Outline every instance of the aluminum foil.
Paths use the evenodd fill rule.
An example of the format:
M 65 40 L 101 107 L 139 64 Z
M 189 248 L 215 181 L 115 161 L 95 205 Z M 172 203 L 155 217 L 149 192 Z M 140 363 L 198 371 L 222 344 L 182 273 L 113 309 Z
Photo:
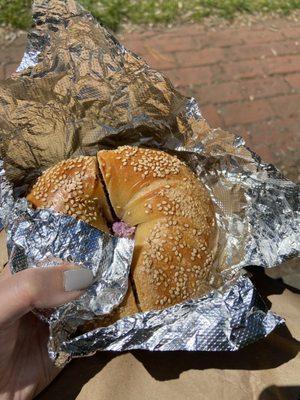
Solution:
M 211 129 L 202 116 L 195 99 L 185 97 L 176 91 L 169 80 L 148 66 L 141 58 L 127 50 L 105 29 L 73 0 L 35 0 L 33 6 L 35 27 L 29 36 L 27 49 L 17 73 L 10 79 L 0 85 L 0 155 L 3 160 L 3 168 L 0 174 L 0 218 L 8 231 L 10 263 L 13 272 L 32 266 L 47 265 L 50 255 L 81 263 L 94 271 L 97 282 L 79 302 L 74 302 L 54 311 L 48 320 L 50 327 L 49 355 L 56 360 L 63 354 L 67 357 L 88 355 L 98 350 L 121 350 L 136 349 L 161 350 L 236 350 L 268 334 L 283 320 L 267 309 L 253 285 L 241 268 L 256 265 L 271 267 L 299 254 L 300 236 L 299 187 L 284 178 L 274 166 L 266 164 L 246 146 L 242 139 L 220 129 Z M 118 321 L 110 327 L 101 328 L 76 337 L 70 336 L 78 324 L 92 317 L 94 312 L 104 313 L 119 304 L 126 291 L 126 285 L 120 284 L 128 274 L 133 241 L 124 242 L 119 251 L 126 256 L 111 269 L 111 257 L 106 258 L 105 248 L 117 252 L 118 240 L 99 232 L 83 223 L 47 210 L 35 211 L 29 209 L 26 201 L 20 197 L 44 169 L 62 160 L 80 155 L 94 155 L 101 148 L 114 148 L 123 144 L 159 148 L 176 155 L 189 165 L 208 189 L 214 202 L 219 232 L 215 268 L 220 274 L 221 287 L 197 300 L 186 302 L 164 310 L 137 314 Z M 107 290 L 107 297 L 98 297 L 97 284 Z M 103 276 L 108 276 L 109 286 L 101 286 Z M 73 249 L 73 239 L 81 250 Z
M 99 350 L 108 350 L 112 351 L 141 349 L 155 351 L 172 351 L 176 350 L 195 351 L 233 351 L 253 342 L 272 331 L 277 325 L 283 322 L 281 318 L 267 310 L 249 278 L 240 276 L 235 282 L 231 282 L 218 291 L 213 292 L 199 299 L 182 303 L 165 310 L 140 313 L 131 317 L 127 317 L 106 328 L 102 328 L 78 337 L 73 340 L 64 342 L 61 349 L 67 353 L 78 356 Z
M 27 268 L 46 267 L 60 265 L 62 261 L 77 264 L 84 268 L 88 268 L 93 272 L 94 282 L 78 300 L 73 301 L 54 310 L 35 310 L 35 313 L 49 324 L 50 332 L 49 351 L 53 352 L 53 357 L 59 356 L 53 350 L 59 348 L 61 341 L 67 339 L 84 323 L 100 316 L 107 315 L 122 302 L 128 288 L 128 278 L 134 247 L 134 240 L 129 238 L 122 238 L 104 233 L 83 222 L 66 215 L 62 215 L 47 209 L 33 210 L 25 199 L 13 199 L 12 187 L 6 180 L 4 170 L 0 169 L 1 182 L 0 187 L 1 210 L 0 217 L 7 230 L 9 257 L 9 267 L 15 273 Z M 0 161 L 0 168 L 4 162 Z

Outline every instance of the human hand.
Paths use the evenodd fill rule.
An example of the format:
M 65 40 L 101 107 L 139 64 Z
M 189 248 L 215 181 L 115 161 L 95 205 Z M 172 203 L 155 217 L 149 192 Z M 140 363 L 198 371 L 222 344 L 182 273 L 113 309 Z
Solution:
M 43 390 L 57 375 L 62 370 L 55 366 L 48 356 L 47 345 L 49 334 L 48 326 L 37 318 L 30 310 L 37 308 L 49 308 L 56 307 L 79 297 L 85 292 L 81 289 L 87 288 L 92 282 L 92 272 L 67 263 L 63 263 L 58 267 L 31 268 L 12 275 L 7 267 L 0 275 L 0 400 L 24 400 L 31 399 Z

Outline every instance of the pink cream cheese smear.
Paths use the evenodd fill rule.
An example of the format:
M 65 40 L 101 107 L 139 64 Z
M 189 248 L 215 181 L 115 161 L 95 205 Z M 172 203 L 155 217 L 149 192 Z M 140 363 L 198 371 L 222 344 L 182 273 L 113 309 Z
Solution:
M 129 238 L 133 236 L 135 232 L 135 227 L 131 227 L 126 224 L 126 223 L 122 221 L 117 221 L 119 222 L 114 222 L 112 226 L 113 232 L 115 235 L 116 236 L 121 237 L 125 237 Z

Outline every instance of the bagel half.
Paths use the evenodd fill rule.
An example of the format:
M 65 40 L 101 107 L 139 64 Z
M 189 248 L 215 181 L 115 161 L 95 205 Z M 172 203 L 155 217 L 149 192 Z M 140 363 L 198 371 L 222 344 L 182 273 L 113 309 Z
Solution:
M 135 248 L 131 271 L 136 294 L 137 305 L 141 311 L 145 311 L 164 308 L 191 298 L 197 298 L 208 289 L 208 279 L 213 260 L 213 255 L 215 244 L 215 220 L 214 211 L 210 197 L 204 187 L 186 165 L 175 157 L 157 150 L 125 147 L 110 151 L 100 151 L 97 156 L 104 181 L 112 206 L 118 218 L 131 226 L 136 226 L 135 241 Z

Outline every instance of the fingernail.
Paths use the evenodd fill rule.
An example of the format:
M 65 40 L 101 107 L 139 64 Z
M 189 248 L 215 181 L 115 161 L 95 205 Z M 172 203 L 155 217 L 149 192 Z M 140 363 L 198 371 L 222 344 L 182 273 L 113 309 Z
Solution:
M 72 270 L 68 270 L 64 272 L 64 285 L 65 291 L 72 291 L 85 289 L 91 285 L 93 281 L 93 276 L 92 272 L 88 269 L 76 269 Z

